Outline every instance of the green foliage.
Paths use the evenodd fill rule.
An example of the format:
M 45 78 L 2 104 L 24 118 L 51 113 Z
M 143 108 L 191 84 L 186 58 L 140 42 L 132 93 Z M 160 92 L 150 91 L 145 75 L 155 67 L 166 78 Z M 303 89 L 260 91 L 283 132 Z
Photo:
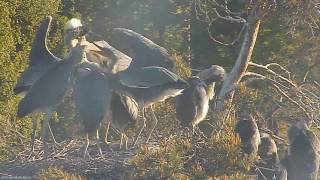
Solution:
M 2 10 L 0 14 L 0 25 L 1 29 L 0 36 L 0 58 L 1 56 L 0 67 L 1 71 L 0 76 L 0 126 L 5 128 L 0 133 L 0 139 L 2 143 L 0 145 L 1 152 L 0 153 L 0 159 L 6 159 L 11 152 L 14 153 L 18 148 L 19 143 L 23 142 L 18 139 L 22 136 L 29 137 L 31 126 L 31 122 L 29 118 L 17 119 L 15 116 L 16 109 L 19 98 L 13 95 L 12 89 L 21 72 L 25 69 L 28 63 L 28 56 L 33 38 L 39 24 L 43 20 L 46 15 L 53 15 L 59 12 L 60 1 L 50 0 L 45 1 L 39 0 L 20 0 L 16 1 L 8 0 L 0 0 L 0 6 Z M 51 42 L 54 47 L 56 43 L 62 39 Z M 18 136 L 17 134 L 12 132 L 19 132 Z

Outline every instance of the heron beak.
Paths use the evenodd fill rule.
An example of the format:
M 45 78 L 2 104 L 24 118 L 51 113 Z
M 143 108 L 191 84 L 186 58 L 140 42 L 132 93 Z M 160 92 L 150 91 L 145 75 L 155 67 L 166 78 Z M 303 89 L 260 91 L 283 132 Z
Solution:
M 81 26 L 83 27 L 79 27 L 79 36 L 84 36 L 89 33 L 89 27 L 87 26 Z

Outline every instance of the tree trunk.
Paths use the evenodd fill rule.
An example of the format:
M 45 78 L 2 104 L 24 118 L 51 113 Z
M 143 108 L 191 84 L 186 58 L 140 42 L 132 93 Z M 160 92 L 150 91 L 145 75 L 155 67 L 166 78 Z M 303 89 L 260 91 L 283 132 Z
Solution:
M 215 110 L 220 111 L 223 109 L 224 105 L 224 100 L 225 102 L 227 96 L 235 85 L 237 85 L 246 71 L 254 48 L 259 29 L 260 23 L 260 21 L 257 16 L 255 10 L 252 10 L 249 16 L 248 17 L 246 24 L 246 28 L 243 41 L 239 55 L 236 60 L 236 62 L 230 73 L 229 73 L 225 79 L 221 89 L 218 96 L 218 100 L 216 104 Z M 231 97 L 233 96 L 228 96 Z

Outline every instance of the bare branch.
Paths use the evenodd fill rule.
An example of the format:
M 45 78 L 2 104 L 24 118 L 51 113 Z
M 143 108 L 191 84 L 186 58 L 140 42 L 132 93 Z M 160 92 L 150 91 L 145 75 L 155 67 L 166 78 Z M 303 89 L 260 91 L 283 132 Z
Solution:
M 269 73 L 277 77 L 291 85 L 291 86 L 296 87 L 297 85 L 293 83 L 293 82 L 286 78 L 280 75 L 267 67 L 269 66 L 270 68 L 270 65 L 266 64 L 268 65 L 261 65 L 256 63 L 250 62 L 249 61 L 249 65 L 256 67 L 261 68 L 265 70 Z M 273 66 L 277 63 L 272 63 L 273 65 Z M 282 66 L 278 64 L 279 68 L 280 67 Z M 284 69 L 283 66 L 282 68 Z

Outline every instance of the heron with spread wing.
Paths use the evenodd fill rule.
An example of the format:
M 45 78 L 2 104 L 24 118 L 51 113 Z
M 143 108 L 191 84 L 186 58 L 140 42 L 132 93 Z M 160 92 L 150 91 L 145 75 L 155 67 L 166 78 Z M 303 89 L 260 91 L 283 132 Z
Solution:
M 18 80 L 13 90 L 15 94 L 24 97 L 28 92 L 34 83 L 48 71 L 54 67 L 61 59 L 53 55 L 50 51 L 47 46 L 47 36 L 49 31 L 52 18 L 51 16 L 47 16 L 41 23 L 34 38 L 30 53 L 29 54 L 29 65 L 21 75 Z M 34 152 L 34 146 L 35 138 L 36 134 L 37 122 L 36 116 L 32 116 L 32 129 L 31 140 L 30 144 L 31 148 L 29 157 L 31 157 Z M 18 106 L 18 111 L 20 111 L 22 107 Z M 43 131 L 47 131 L 44 128 Z
M 48 152 L 46 142 L 47 130 L 48 126 L 48 122 L 58 104 L 62 101 L 65 94 L 68 89 L 71 85 L 73 76 L 74 68 L 81 63 L 81 61 L 85 58 L 84 47 L 79 45 L 72 48 L 68 56 L 63 60 L 57 62 L 52 68 L 47 71 L 40 77 L 34 83 L 31 87 L 26 95 L 20 102 L 18 108 L 17 116 L 20 118 L 32 113 L 39 112 L 45 112 L 46 116 L 43 122 L 43 125 L 41 133 L 41 137 L 43 141 L 44 147 L 44 152 L 45 158 L 47 158 Z

